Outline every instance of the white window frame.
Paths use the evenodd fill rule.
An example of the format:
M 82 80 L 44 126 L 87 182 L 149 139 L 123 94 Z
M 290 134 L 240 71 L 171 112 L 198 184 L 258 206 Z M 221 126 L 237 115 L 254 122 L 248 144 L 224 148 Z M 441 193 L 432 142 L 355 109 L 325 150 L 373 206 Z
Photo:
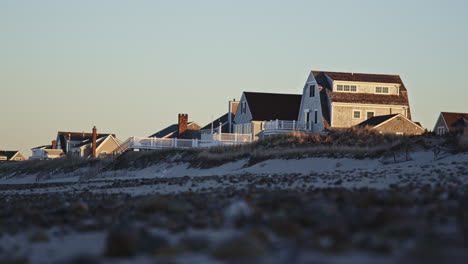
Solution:
M 317 124 L 318 122 L 318 111 L 316 108 L 314 111 L 314 124 Z
M 354 93 L 358 93 L 359 87 L 358 85 L 354 84 L 337 84 L 336 87 L 335 91 L 338 92 Z M 349 86 L 349 90 L 347 92 L 344 87 L 346 86 Z M 351 90 L 351 87 L 356 87 L 356 90 L 354 91 Z M 342 90 L 339 90 L 338 87 L 341 86 L 342 88 Z
M 355 119 L 362 119 L 362 110 L 357 110 L 353 109 L 352 114 L 352 118 Z M 359 112 L 359 118 L 356 118 L 355 116 L 355 112 Z
M 374 91 L 376 95 L 377 94 L 390 94 L 390 87 L 386 86 L 376 86 Z M 381 91 L 379 92 L 378 90 L 380 87 Z M 384 89 L 387 89 L 386 93 L 385 91 L 384 93 Z
M 371 117 L 375 117 L 375 111 L 366 111 L 366 119 L 369 119 L 368 114 L 369 113 L 373 113 L 373 116 Z
M 445 127 L 441 126 L 437 127 L 437 135 L 443 135 L 447 132 L 446 131 Z

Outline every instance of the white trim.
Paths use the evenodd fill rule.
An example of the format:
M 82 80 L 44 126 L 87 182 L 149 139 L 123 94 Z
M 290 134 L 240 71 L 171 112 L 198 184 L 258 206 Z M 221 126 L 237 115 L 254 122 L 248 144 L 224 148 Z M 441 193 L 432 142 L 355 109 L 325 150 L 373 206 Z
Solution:
M 359 85 L 355 84 L 336 84 L 335 88 L 333 92 L 346 93 L 359 93 Z M 351 91 L 351 87 L 349 91 L 345 91 L 343 86 L 343 90 L 341 91 L 338 90 L 338 85 L 346 86 L 344 85 L 350 86 L 356 86 L 356 91 Z
M 14 160 L 14 159 L 20 152 L 19 151 L 15 153 L 10 159 L 10 160 Z
M 358 110 L 354 109 L 352 111 L 352 117 L 354 120 L 358 119 L 362 119 L 362 110 Z M 354 116 L 355 112 L 359 112 L 360 113 L 359 116 L 361 117 L 357 118 Z
M 332 104 L 335 104 L 337 106 L 351 106 L 356 107 L 357 104 L 360 107 L 366 107 L 383 108 L 398 108 L 409 107 L 406 105 L 395 105 L 377 104 L 370 104 L 352 103 L 335 102 Z

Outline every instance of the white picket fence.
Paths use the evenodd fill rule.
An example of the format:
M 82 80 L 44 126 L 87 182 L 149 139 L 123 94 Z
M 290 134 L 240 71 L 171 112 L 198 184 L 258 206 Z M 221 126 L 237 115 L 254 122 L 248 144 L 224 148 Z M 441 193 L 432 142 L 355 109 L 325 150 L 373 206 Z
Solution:
M 217 146 L 224 146 L 240 144 L 251 143 L 251 136 L 249 141 L 246 137 L 242 137 L 243 141 L 226 140 L 229 138 L 225 137 L 224 136 L 224 140 L 216 140 L 216 136 L 211 140 L 187 139 L 183 139 L 173 138 L 169 139 L 165 138 L 156 138 L 152 137 L 148 138 L 140 137 L 131 137 L 129 140 L 129 149 L 139 149 L 141 150 L 173 148 L 207 148 Z M 221 134 L 224 135 L 231 135 L 229 134 Z

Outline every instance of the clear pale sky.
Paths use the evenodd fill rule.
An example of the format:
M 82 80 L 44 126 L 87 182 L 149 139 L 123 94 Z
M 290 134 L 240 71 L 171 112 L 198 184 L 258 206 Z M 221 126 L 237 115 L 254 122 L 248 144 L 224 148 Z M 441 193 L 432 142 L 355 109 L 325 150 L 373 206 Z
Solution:
M 246 1 L 200 0 L 196 1 L 40 0 L 0 0 L 0 149 L 20 150 L 29 156 L 31 147 L 50 143 L 58 130 L 90 132 L 93 125 L 97 126 L 99 132 L 112 132 L 123 140 L 131 136 L 147 136 L 177 121 L 177 113 L 189 113 L 189 120 L 204 124 L 227 111 L 227 101 L 233 98 L 239 99 L 243 91 L 253 91 L 287 93 L 300 93 L 310 70 L 320 70 L 396 74 L 401 75 L 409 91 L 413 118 L 431 130 L 440 111 L 455 111 L 468 112 L 468 1 L 401 0 L 285 1 Z

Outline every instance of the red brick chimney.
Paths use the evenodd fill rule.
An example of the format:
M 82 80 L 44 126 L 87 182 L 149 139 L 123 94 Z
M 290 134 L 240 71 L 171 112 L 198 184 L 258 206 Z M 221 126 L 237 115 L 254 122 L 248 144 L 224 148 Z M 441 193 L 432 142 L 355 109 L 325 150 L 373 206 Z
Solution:
M 97 130 L 95 126 L 94 126 L 92 130 L 92 157 L 95 158 L 97 157 L 96 152 L 96 146 L 97 134 Z
M 180 138 L 183 134 L 188 128 L 188 114 L 179 114 L 178 117 L 178 134 Z
M 52 149 L 56 149 L 56 140 L 52 140 L 51 144 L 52 142 L 51 147 Z

